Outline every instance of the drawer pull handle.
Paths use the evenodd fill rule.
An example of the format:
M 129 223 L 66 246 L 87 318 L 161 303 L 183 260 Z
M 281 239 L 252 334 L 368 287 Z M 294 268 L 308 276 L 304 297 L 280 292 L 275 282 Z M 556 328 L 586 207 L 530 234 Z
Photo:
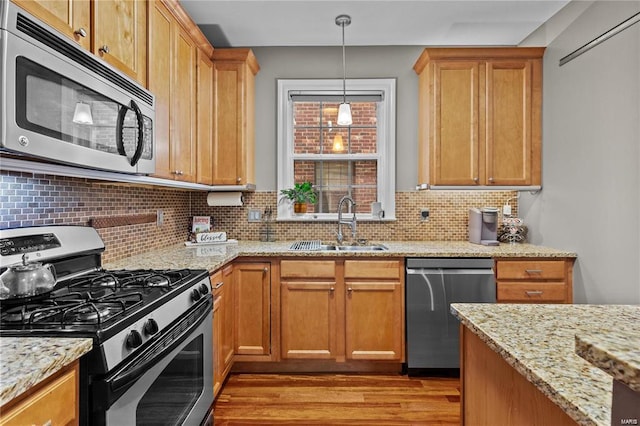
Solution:
M 525 272 L 529 274 L 542 274 L 543 271 L 540 269 L 525 269 Z
M 536 291 L 525 291 L 526 295 L 529 296 L 539 296 L 543 294 L 543 291 L 538 290 Z
M 218 289 L 224 285 L 224 282 L 221 281 L 221 282 L 216 283 L 215 287 L 214 288 L 214 289 Z

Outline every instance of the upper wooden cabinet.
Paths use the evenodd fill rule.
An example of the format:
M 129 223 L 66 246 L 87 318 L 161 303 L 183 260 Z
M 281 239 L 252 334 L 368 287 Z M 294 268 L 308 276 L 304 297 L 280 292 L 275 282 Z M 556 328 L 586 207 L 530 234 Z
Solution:
M 196 150 L 197 154 L 196 181 L 198 183 L 209 185 L 213 184 L 212 150 L 213 152 L 213 123 L 214 103 L 213 80 L 213 63 L 200 48 L 197 53 L 197 59 L 196 72 L 197 76 L 196 93 L 196 103 L 197 119 L 196 126 L 197 130 L 196 135 Z
M 77 42 L 81 46 L 90 51 L 143 85 L 146 85 L 147 73 L 146 61 L 147 57 L 147 0 L 13 0 L 16 4 Z
M 195 157 L 195 143 L 196 103 L 195 98 L 196 76 L 196 48 L 194 43 L 167 7 L 161 1 L 155 1 L 149 15 L 149 75 L 148 88 L 155 94 L 156 106 L 155 134 L 156 142 L 156 166 L 155 177 L 188 181 L 195 181 L 196 162 Z
M 251 49 L 217 49 L 213 52 L 214 72 L 215 116 L 214 126 L 215 134 L 213 157 L 213 185 L 248 185 L 255 184 L 254 172 L 255 116 L 255 105 L 254 84 L 255 76 L 259 70 L 259 65 Z
M 91 5 L 90 0 L 59 0 L 55 1 L 47 0 L 11 0 L 16 4 L 39 19 L 48 24 L 75 41 L 81 46 L 87 50 L 91 50 Z
M 541 127 L 542 59 L 544 48 L 426 48 L 413 68 L 419 76 L 419 150 L 418 183 L 436 186 L 536 186 L 541 184 Z
M 93 0 L 92 51 L 104 60 L 136 80 L 146 86 L 147 70 L 146 62 L 147 58 L 147 0 Z

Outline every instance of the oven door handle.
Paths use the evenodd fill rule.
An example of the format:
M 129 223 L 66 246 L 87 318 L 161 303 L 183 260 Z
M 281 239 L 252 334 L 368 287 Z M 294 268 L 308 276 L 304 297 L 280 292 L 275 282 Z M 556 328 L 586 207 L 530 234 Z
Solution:
M 157 362 L 183 342 L 198 328 L 207 317 L 212 308 L 212 297 L 210 293 L 194 311 L 198 313 L 196 317 L 192 319 L 184 318 L 173 325 L 170 329 L 165 332 L 148 348 L 138 355 L 135 359 L 128 363 L 118 370 L 113 377 L 107 380 L 108 387 L 110 388 L 111 398 L 117 398 L 132 385 L 140 377 L 153 367 Z M 171 337 L 178 330 L 182 328 L 185 321 L 192 321 L 191 325 L 177 336 Z

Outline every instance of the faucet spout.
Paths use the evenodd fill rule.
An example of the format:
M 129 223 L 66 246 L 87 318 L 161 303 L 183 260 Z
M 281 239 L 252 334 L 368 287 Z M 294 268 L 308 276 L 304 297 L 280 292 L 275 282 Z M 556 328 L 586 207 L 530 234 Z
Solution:
M 351 228 L 352 238 L 355 242 L 356 238 L 357 228 L 357 222 L 356 213 L 355 209 L 356 205 L 355 201 L 349 196 L 345 196 L 340 199 L 338 206 L 338 229 L 336 233 L 338 243 L 342 244 L 344 237 L 342 231 L 342 225 L 345 224 Z M 342 218 L 343 206 L 346 201 L 351 205 L 353 212 L 352 218 L 350 220 L 346 220 Z

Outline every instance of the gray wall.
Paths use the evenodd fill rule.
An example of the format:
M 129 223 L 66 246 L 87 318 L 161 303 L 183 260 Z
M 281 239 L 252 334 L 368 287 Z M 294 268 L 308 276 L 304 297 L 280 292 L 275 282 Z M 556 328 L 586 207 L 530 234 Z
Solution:
M 633 26 L 562 67 L 557 64 L 559 59 L 639 11 L 640 2 L 599 1 L 594 3 L 553 40 L 545 52 L 543 98 L 543 190 L 537 195 L 523 194 L 520 201 L 521 213 L 531 229 L 531 242 L 578 252 L 578 258 L 574 275 L 574 300 L 578 303 L 640 303 L 640 23 Z
M 276 107 L 277 103 L 276 78 L 342 78 L 342 59 L 340 47 L 259 47 L 253 49 L 261 68 L 256 78 L 256 180 L 257 190 L 276 190 Z M 417 93 L 418 83 L 417 76 L 412 68 L 424 48 L 416 46 L 375 46 L 371 47 L 346 47 L 347 78 L 397 78 L 397 113 L 396 186 L 397 190 L 406 190 L 415 189 L 417 178 Z

